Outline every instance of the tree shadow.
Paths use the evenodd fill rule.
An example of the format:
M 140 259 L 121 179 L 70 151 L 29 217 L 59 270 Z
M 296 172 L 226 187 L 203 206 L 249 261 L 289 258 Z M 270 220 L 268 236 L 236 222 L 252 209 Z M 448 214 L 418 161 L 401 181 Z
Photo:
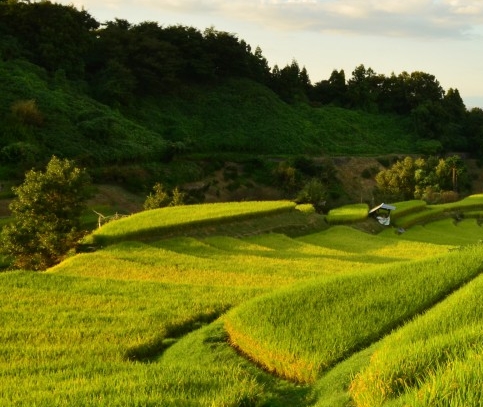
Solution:
M 181 338 L 189 333 L 198 329 L 205 325 L 214 321 L 227 310 L 223 309 L 207 313 L 202 313 L 194 316 L 188 320 L 181 322 L 183 323 L 169 325 L 165 330 L 164 335 L 157 337 L 150 341 L 127 349 L 124 355 L 124 358 L 129 361 L 136 362 L 149 363 L 158 359 L 166 350 L 177 342 Z

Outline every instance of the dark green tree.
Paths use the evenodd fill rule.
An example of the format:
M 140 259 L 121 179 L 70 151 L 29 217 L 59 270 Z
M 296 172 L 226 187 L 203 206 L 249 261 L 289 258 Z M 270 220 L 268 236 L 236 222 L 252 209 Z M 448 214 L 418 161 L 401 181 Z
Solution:
M 377 75 L 370 67 L 366 69 L 364 65 L 360 64 L 352 73 L 352 78 L 348 80 L 347 89 L 347 95 L 349 103 L 351 107 L 368 111 L 373 111 L 377 110 L 377 105 L 376 103 L 378 98 L 380 86 L 379 86 L 382 81 L 382 76 Z
M 419 106 L 419 105 L 430 102 L 434 104 L 443 101 L 444 91 L 439 82 L 434 75 L 419 71 L 415 71 L 410 74 L 410 76 L 405 78 L 406 94 L 409 103 L 412 109 Z
M 107 61 L 107 62 L 104 68 L 95 75 L 92 80 L 93 88 L 93 93 L 96 98 L 101 101 L 112 106 L 117 104 L 124 105 L 129 105 L 133 100 L 137 86 L 137 81 L 132 71 L 126 66 L 114 59 Z
M 383 77 L 380 91 L 378 95 L 378 102 L 379 110 L 383 112 L 387 112 L 399 114 L 409 114 L 410 108 L 408 102 L 406 93 L 405 80 L 410 75 L 404 72 L 397 76 L 393 73 L 388 77 Z
M 2 252 L 12 257 L 14 267 L 35 270 L 43 270 L 61 261 L 69 250 L 73 249 L 77 244 L 83 233 L 80 226 L 80 216 L 85 207 L 85 203 L 88 196 L 90 179 L 86 171 L 76 167 L 73 161 L 60 159 L 54 156 L 47 165 L 46 170 L 42 171 L 31 170 L 27 172 L 23 184 L 12 189 L 16 197 L 9 206 L 14 220 L 3 228 L 0 238 Z
M 467 111 L 463 101 L 458 90 L 458 89 L 449 88 L 444 96 L 443 103 L 445 109 L 450 117 L 454 122 L 461 123 L 465 119 Z
M 457 89 L 450 88 L 444 96 L 442 103 L 446 118 L 446 122 L 444 128 L 443 137 L 440 138 L 444 143 L 446 150 L 453 151 L 468 151 L 468 141 L 465 135 L 465 124 L 468 116 L 466 108 L 462 99 Z
M 249 61 L 251 58 L 251 49 L 244 40 L 239 40 L 235 34 L 215 30 L 213 26 L 204 30 L 204 42 L 205 51 L 209 56 L 213 63 L 214 77 L 246 77 L 249 72 Z
M 333 104 L 337 106 L 345 106 L 347 99 L 347 87 L 344 70 L 336 71 L 338 70 L 333 70 L 328 80 L 323 80 L 315 84 L 312 88 L 310 97 L 312 101 L 319 102 L 323 104 Z
M 32 2 L 19 2 L 15 1 L 2 4 L 0 8 L 0 25 L 5 35 L 13 36 L 24 49 L 26 54 L 31 61 L 45 68 L 51 72 L 61 69 L 65 71 L 69 77 L 78 77 L 84 74 L 85 59 L 95 38 L 95 30 L 100 24 L 84 10 L 78 10 L 73 6 L 65 6 L 48 1 Z
M 263 55 L 261 49 L 258 45 L 250 59 L 250 77 L 260 83 L 268 85 L 270 78 L 270 68 L 266 59 Z
M 280 70 L 277 65 L 274 66 L 270 83 L 270 87 L 286 102 L 291 103 L 298 101 L 303 101 L 307 99 L 308 93 L 311 88 L 311 84 L 305 67 L 301 69 L 300 68 L 296 60 L 294 59 L 291 64 L 286 66 Z
M 464 127 L 464 133 L 468 143 L 469 150 L 472 154 L 472 155 L 478 159 L 481 164 L 483 161 L 483 109 L 479 108 L 473 108 L 468 112 Z
M 177 83 L 181 66 L 181 58 L 177 47 L 163 39 L 163 30 L 157 23 L 149 22 L 144 22 L 134 26 L 130 30 L 131 37 L 127 47 L 127 63 L 131 71 L 133 72 L 138 84 L 138 92 L 144 95 L 151 94 L 159 94 L 174 87 Z
M 188 82 L 206 81 L 211 79 L 214 71 L 214 65 L 209 53 L 205 48 L 205 39 L 200 31 L 196 28 L 179 25 L 164 27 L 160 36 L 163 40 L 172 44 L 178 49 L 180 61 L 179 62 L 179 75 L 182 80 Z
M 427 100 L 412 109 L 410 115 L 414 124 L 415 129 L 418 135 L 422 138 L 439 140 L 444 143 L 445 128 L 448 120 L 446 113 L 440 103 Z
M 320 179 L 316 178 L 311 178 L 304 186 L 297 196 L 297 203 L 308 203 L 312 204 L 317 212 L 322 212 L 326 202 L 327 196 L 327 188 Z

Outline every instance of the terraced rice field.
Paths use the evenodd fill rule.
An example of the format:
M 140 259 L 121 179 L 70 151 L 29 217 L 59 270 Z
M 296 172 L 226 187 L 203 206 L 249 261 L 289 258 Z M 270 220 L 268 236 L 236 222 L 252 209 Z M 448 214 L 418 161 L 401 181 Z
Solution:
M 167 239 L 130 239 L 136 235 L 126 231 L 127 240 L 117 239 L 96 252 L 77 254 L 45 273 L 11 272 L 0 274 L 1 323 L 0 340 L 0 406 L 331 406 L 335 407 L 391 405 L 446 405 L 442 400 L 432 404 L 442 392 L 457 401 L 465 397 L 469 404 L 454 404 L 474 407 L 480 393 L 469 390 L 451 391 L 452 378 L 458 377 L 462 386 L 481 389 L 481 359 L 478 330 L 483 322 L 480 302 L 475 301 L 483 256 L 483 230 L 474 218 L 457 222 L 448 219 L 411 228 L 399 236 L 393 227 L 378 235 L 370 235 L 347 226 L 335 226 L 320 232 L 296 238 L 277 233 L 240 238 L 214 235 L 202 239 L 180 235 Z M 396 344 L 403 343 L 412 358 L 405 366 Z M 454 331 L 460 339 L 461 349 L 448 354 Z M 455 324 L 443 318 L 444 312 L 454 313 Z M 424 341 L 426 347 L 411 347 L 412 341 Z M 426 368 L 428 361 L 438 360 L 436 368 Z M 401 388 L 398 372 L 408 378 Z

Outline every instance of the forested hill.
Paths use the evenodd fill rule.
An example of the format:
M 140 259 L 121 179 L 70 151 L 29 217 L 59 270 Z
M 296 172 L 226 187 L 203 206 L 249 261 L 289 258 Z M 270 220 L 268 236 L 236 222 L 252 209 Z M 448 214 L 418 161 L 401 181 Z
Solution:
M 146 22 L 134 25 L 122 19 L 101 24 L 85 11 L 44 1 L 36 3 L 22 1 L 0 0 L 0 179 L 10 172 L 21 171 L 48 160 L 52 154 L 76 159 L 82 164 L 95 167 L 168 161 L 176 154 L 215 153 L 341 155 L 361 155 L 420 152 L 431 154 L 447 151 L 466 151 L 477 154 L 483 150 L 483 112 L 480 108 L 467 111 L 457 89 L 444 90 L 433 75 L 422 72 L 393 74 L 387 77 L 361 65 L 347 79 L 344 71 L 335 69 L 327 80 L 312 84 L 308 72 L 295 61 L 283 68 L 269 66 L 259 47 L 253 48 L 235 35 L 209 28 L 204 31 L 182 25 L 165 27 L 160 23 Z

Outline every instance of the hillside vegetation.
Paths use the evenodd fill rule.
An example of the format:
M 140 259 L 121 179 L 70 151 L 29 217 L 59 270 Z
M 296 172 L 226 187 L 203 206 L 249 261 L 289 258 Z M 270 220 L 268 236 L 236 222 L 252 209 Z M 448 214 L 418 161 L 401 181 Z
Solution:
M 438 154 L 455 150 L 476 154 L 481 150 L 483 129 L 481 109 L 466 110 L 457 89 L 444 90 L 433 75 L 422 72 L 404 72 L 387 77 L 361 65 L 355 68 L 351 77 L 336 69 L 327 80 L 311 83 L 308 72 L 295 61 L 284 67 L 270 67 L 259 48 L 254 49 L 235 35 L 209 28 L 204 31 L 180 25 L 164 27 L 162 23 L 146 22 L 135 24 L 119 19 L 101 24 L 84 10 L 52 2 L 0 2 L 0 159 L 0 181 L 19 180 L 27 169 L 45 164 L 53 155 L 74 160 L 89 169 L 97 182 L 121 183 L 144 193 L 159 181 L 173 186 L 201 180 L 218 169 L 220 161 L 259 160 L 269 173 L 271 159 L 297 155 L 309 156 L 415 154 Z
M 76 158 L 80 164 L 95 167 L 129 164 L 147 168 L 168 161 L 173 153 L 230 153 L 237 152 L 255 155 L 331 155 L 335 154 L 378 155 L 389 152 L 402 153 L 414 152 L 414 136 L 409 121 L 403 117 L 370 114 L 336 107 L 311 108 L 305 105 L 287 105 L 266 87 L 246 79 L 230 79 L 208 88 L 193 86 L 185 90 L 186 95 L 171 95 L 141 100 L 132 107 L 115 110 L 94 100 L 71 83 L 50 78 L 44 70 L 29 63 L 17 61 L 0 61 L 2 132 L 2 160 L 5 170 L 10 167 L 22 169 L 47 159 L 53 154 L 63 157 Z M 28 117 L 14 116 L 12 109 L 16 102 L 34 100 L 36 104 L 25 106 L 25 115 L 36 114 L 41 115 L 41 125 L 27 124 Z

